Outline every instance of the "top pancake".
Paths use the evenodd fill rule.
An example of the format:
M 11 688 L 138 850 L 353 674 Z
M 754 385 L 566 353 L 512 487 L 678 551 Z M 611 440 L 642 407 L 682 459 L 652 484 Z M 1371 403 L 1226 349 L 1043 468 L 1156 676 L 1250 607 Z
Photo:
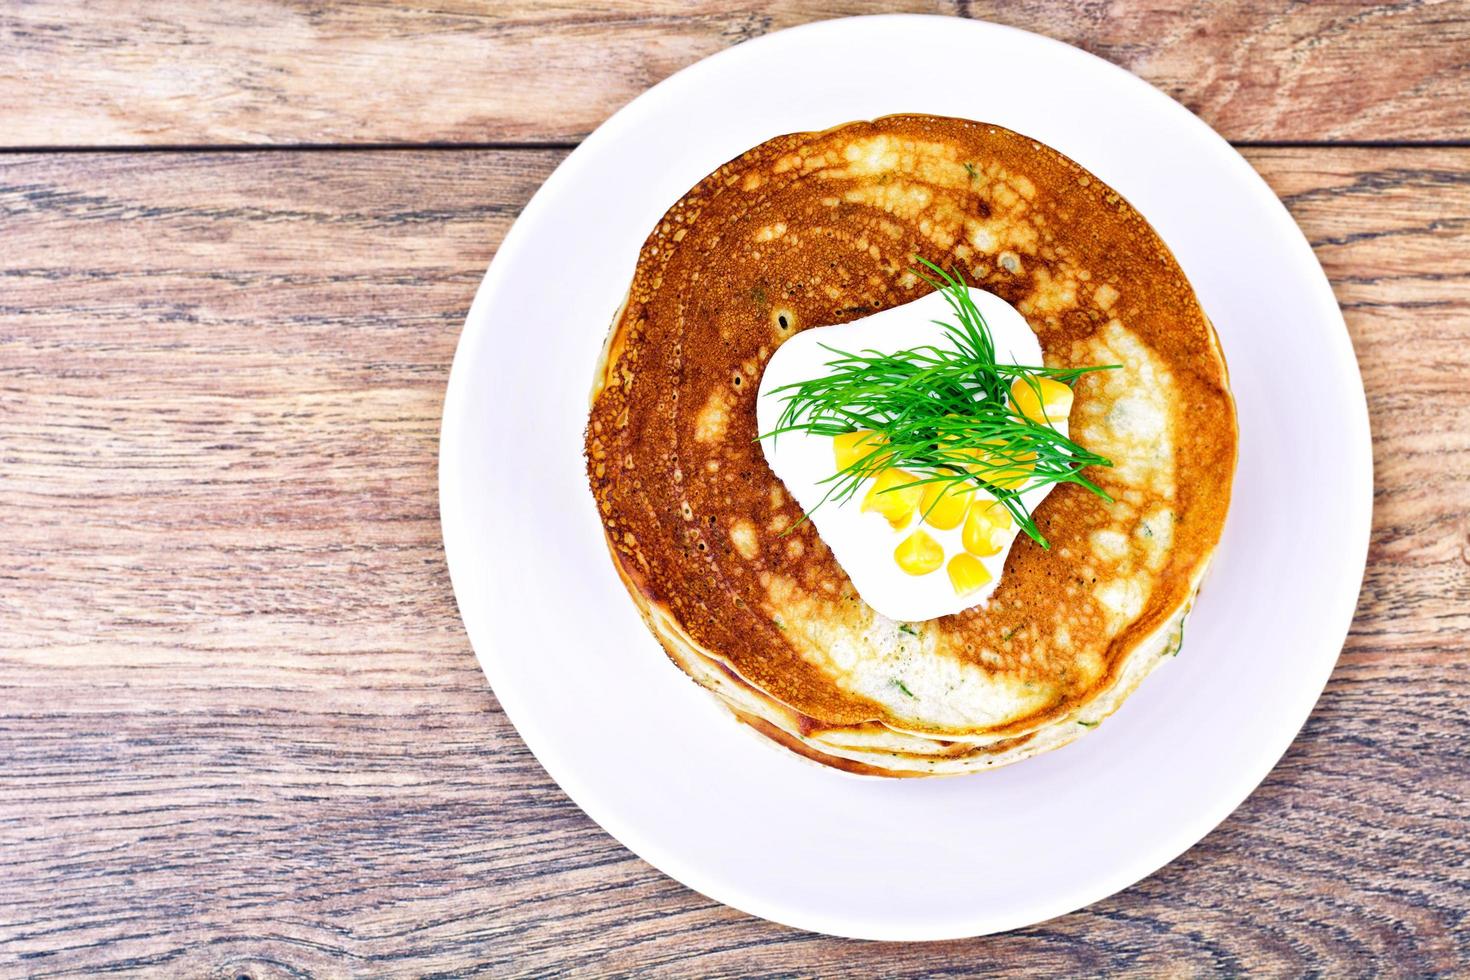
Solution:
M 1029 732 L 1071 714 L 1117 684 L 1129 655 L 1173 619 L 1192 596 L 1224 524 L 1236 451 L 1235 415 L 1217 342 L 1185 276 L 1152 228 L 1118 195 L 1074 162 L 1033 140 L 992 124 L 906 114 L 769 140 L 713 172 L 670 209 L 643 247 L 628 299 L 610 334 L 585 439 L 589 477 L 615 561 L 641 607 L 752 686 L 799 713 L 810 730 L 877 722 L 896 730 L 948 737 L 989 739 Z M 1015 306 L 1033 327 L 1049 366 L 1124 365 L 1080 379 L 1070 422 L 1073 439 L 1115 461 L 1085 474 L 1114 497 L 1111 504 L 1074 485 L 1057 486 L 1034 514 L 1051 551 L 1022 536 L 1011 550 L 999 588 L 985 606 L 912 626 L 890 622 L 865 606 L 809 522 L 784 535 L 803 515 L 766 464 L 756 432 L 754 401 L 762 368 L 776 347 L 796 331 L 853 319 L 918 298 L 930 288 L 911 272 L 916 254 L 955 271 Z

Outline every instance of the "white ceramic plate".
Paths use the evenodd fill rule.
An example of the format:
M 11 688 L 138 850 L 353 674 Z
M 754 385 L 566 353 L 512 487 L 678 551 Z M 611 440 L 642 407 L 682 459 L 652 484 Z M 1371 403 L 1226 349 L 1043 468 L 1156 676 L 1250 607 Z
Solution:
M 506 238 L 471 307 L 450 378 L 442 430 L 440 484 L 443 533 L 456 595 L 472 644 L 501 704 L 543 766 L 590 816 L 642 858 L 694 889 L 744 911 L 794 926 L 843 936 L 903 940 L 964 937 L 1025 926 L 1090 904 L 1144 877 L 1182 853 L 1226 817 L 1266 775 L 1298 732 L 1328 678 L 1349 626 L 1365 562 L 1371 503 L 1371 458 L 1364 393 L 1344 324 L 1320 265 L 1283 207 L 1240 155 L 1187 110 L 1127 72 L 1064 44 L 996 25 L 945 18 L 897 16 L 828 21 L 747 42 L 682 71 L 635 100 L 596 131 L 551 175 Z M 1240 412 L 1241 450 L 1230 521 L 1179 657 L 1152 675 L 1116 716 L 1073 746 L 997 771 L 962 778 L 900 781 L 862 779 L 819 768 L 761 743 L 667 662 L 615 577 L 584 477 L 581 449 L 590 385 L 601 342 L 630 282 L 639 245 L 666 208 L 715 166 L 772 136 L 897 112 L 928 112 L 994 122 L 1040 139 L 1070 156 L 1127 196 L 1175 251 L 1222 339 Z

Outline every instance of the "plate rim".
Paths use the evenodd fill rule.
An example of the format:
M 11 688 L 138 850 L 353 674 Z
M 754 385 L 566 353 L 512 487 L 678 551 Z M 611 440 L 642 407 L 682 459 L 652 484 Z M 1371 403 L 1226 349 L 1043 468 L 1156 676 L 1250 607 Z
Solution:
M 680 70 L 646 90 L 615 112 L 563 159 L 534 194 L 503 239 L 475 293 L 459 336 L 445 394 L 439 438 L 438 475 L 441 535 L 456 604 L 478 663 L 504 712 L 531 753 L 566 795 L 591 819 L 622 846 L 663 873 L 699 893 L 745 913 L 790 927 L 846 938 L 872 940 L 939 941 L 969 938 L 1022 928 L 1085 908 L 1154 874 L 1188 851 L 1233 814 L 1270 774 L 1297 739 L 1335 669 L 1353 621 L 1366 570 L 1372 518 L 1373 466 L 1370 419 L 1355 348 L 1329 281 L 1307 239 L 1275 192 L 1233 146 L 1184 106 L 1131 72 L 1084 50 L 1037 33 L 988 21 L 931 14 L 874 14 L 817 21 L 776 31 L 721 50 Z M 1354 457 L 1350 464 L 1362 477 L 1349 486 L 1354 559 L 1343 575 L 1354 582 L 1350 600 L 1345 583 L 1333 598 L 1337 610 L 1321 619 L 1335 623 L 1331 635 L 1339 637 L 1337 655 L 1323 661 L 1310 685 L 1304 681 L 1292 701 L 1291 725 L 1282 724 L 1279 745 L 1257 753 L 1256 766 L 1238 766 L 1234 789 L 1206 812 L 1177 822 L 1171 835 L 1148 851 L 1149 856 L 1050 902 L 1037 901 L 1008 915 L 974 914 L 936 928 L 861 927 L 818 911 L 786 909 L 735 889 L 661 847 L 655 839 L 588 799 L 591 795 L 572 766 L 553 750 L 518 691 L 497 682 L 491 636 L 473 625 L 463 594 L 467 574 L 456 540 L 464 501 L 456 476 L 460 463 L 454 453 L 466 418 L 470 365 L 487 337 L 486 315 L 511 254 L 518 250 L 536 216 L 603 142 L 612 139 L 620 125 L 651 108 L 671 91 L 697 82 L 699 75 L 791 36 L 883 28 L 887 22 L 927 22 L 929 27 L 1024 37 L 1026 43 L 1059 49 L 1063 57 L 1081 57 L 1117 76 L 1143 99 L 1159 103 L 1219 149 L 1242 179 L 1274 202 L 1273 223 L 1286 233 L 1294 251 L 1305 253 L 1312 303 L 1339 328 L 1331 347 L 1332 371 L 1351 379 L 1353 413 L 1344 420 Z

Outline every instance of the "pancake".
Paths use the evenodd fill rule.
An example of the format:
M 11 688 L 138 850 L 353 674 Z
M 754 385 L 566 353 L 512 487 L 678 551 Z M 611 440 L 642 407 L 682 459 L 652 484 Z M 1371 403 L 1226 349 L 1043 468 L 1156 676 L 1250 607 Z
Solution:
M 1228 505 L 1238 437 L 1226 370 L 1216 337 L 1181 269 L 1153 229 L 1122 197 L 1059 152 L 1012 131 L 966 120 L 906 114 L 772 139 L 717 169 L 675 204 L 645 241 L 628 297 L 606 341 L 586 433 L 587 472 L 613 559 L 631 596 L 672 660 L 759 734 L 813 761 L 872 775 L 954 775 L 1012 762 L 1076 739 L 1117 708 L 1151 669 L 1177 650 L 1184 619 L 1219 538 Z M 800 330 L 851 320 L 919 298 L 931 288 L 913 272 L 919 255 L 1012 303 L 1035 332 L 1049 367 L 1123 365 L 1079 379 L 1069 425 L 1075 441 L 1115 463 L 1085 473 L 1113 498 L 1110 503 L 1073 484 L 1055 487 L 1033 515 L 1051 550 L 1022 537 L 1010 552 L 998 589 L 984 605 L 922 623 L 896 623 L 869 609 L 765 460 L 757 437 L 755 399 L 763 367 L 777 346 Z

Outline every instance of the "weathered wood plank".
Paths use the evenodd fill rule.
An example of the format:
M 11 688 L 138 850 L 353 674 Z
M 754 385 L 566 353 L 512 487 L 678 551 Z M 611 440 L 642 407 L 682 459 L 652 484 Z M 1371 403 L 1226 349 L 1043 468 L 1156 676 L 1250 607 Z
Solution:
M 904 947 L 834 941 L 757 922 L 692 894 L 632 857 L 581 814 L 535 765 L 486 690 L 459 625 L 437 536 L 434 453 L 444 379 L 463 314 L 484 267 L 517 209 L 560 157 L 554 152 L 65 155 L 0 158 L 0 902 L 0 974 L 83 974 L 111 968 L 212 976 L 648 971 L 657 975 L 1092 974 L 1112 969 L 1178 973 L 1450 973 L 1470 961 L 1470 749 L 1470 373 L 1470 150 L 1256 150 L 1252 155 L 1311 236 L 1343 302 L 1363 368 L 1373 417 L 1378 488 L 1371 563 L 1355 629 L 1326 695 L 1286 760 L 1238 813 L 1181 860 L 1119 896 L 1042 926 L 986 940 Z
M 564 141 L 578 139 L 650 84 L 717 50 L 772 30 L 833 16 L 892 11 L 954 13 L 1011 24 L 1074 43 L 1133 70 L 1191 107 L 1234 140 L 1463 140 L 1470 137 L 1470 9 L 1465 0 L 1397 0 L 1371 5 L 1339 0 L 1303 4 L 1286 0 L 1162 5 L 1141 0 L 1077 4 L 1062 0 L 903 0 L 899 4 L 865 0 L 766 0 L 737 8 L 708 0 L 601 0 L 592 4 L 448 0 L 410 5 L 374 0 L 343 4 L 278 0 L 200 4 L 177 0 L 146 4 L 107 0 L 80 8 L 63 0 L 23 0 L 0 9 L 0 144 L 11 146 L 259 143 Z

